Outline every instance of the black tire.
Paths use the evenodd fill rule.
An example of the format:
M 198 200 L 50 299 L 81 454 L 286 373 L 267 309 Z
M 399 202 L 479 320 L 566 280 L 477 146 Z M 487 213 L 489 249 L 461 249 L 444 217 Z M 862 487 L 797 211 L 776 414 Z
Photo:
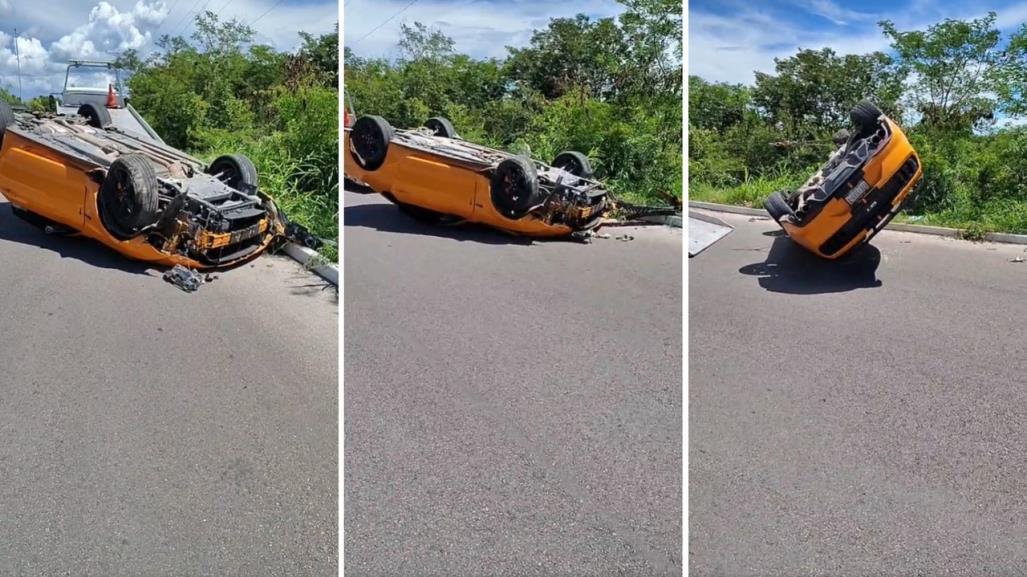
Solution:
M 222 155 L 214 160 L 206 170 L 207 174 L 213 175 L 228 186 L 236 190 L 250 194 L 254 193 L 259 185 L 259 177 L 255 166 L 249 158 L 241 154 Z
M 868 101 L 865 100 L 858 103 L 850 113 L 850 119 L 857 128 L 858 132 L 858 137 L 865 138 L 875 133 L 878 129 L 880 116 L 884 113 L 876 106 Z
M 129 237 L 137 233 L 140 229 L 157 221 L 158 213 L 158 182 L 153 166 L 147 158 L 140 154 L 127 154 L 119 158 L 112 163 L 100 188 L 99 203 L 104 222 L 116 236 Z
M 106 108 L 93 103 L 85 103 L 80 106 L 77 112 L 78 115 L 86 118 L 88 125 L 95 128 L 104 129 L 112 125 L 112 121 L 111 116 Z
M 429 119 L 425 122 L 424 126 L 432 131 L 437 136 L 448 138 L 456 138 L 457 136 L 456 130 L 451 121 L 443 117 L 434 117 Z
M 781 191 L 775 191 L 768 196 L 764 203 L 764 207 L 773 219 L 779 223 L 783 217 L 788 216 L 796 218 L 795 213 L 784 197 Z
M 372 171 L 377 170 L 385 161 L 389 145 L 394 133 L 393 129 L 383 117 L 369 115 L 360 117 L 354 124 L 350 134 L 350 143 L 351 149 L 350 153 L 359 166 L 365 170 Z
M 0 146 L 2 144 L 6 128 L 15 123 L 15 116 L 13 110 L 6 102 L 0 101 Z
M 558 154 L 552 163 L 552 166 L 558 168 L 565 170 L 578 177 L 589 179 L 593 178 L 594 172 L 587 156 L 582 153 L 575 151 L 565 151 Z
M 529 160 L 522 157 L 511 157 L 501 161 L 494 171 L 491 180 L 491 197 L 493 204 L 499 212 L 508 218 L 519 219 L 526 215 L 530 209 L 541 202 L 541 196 L 538 184 L 538 176 L 533 163 Z

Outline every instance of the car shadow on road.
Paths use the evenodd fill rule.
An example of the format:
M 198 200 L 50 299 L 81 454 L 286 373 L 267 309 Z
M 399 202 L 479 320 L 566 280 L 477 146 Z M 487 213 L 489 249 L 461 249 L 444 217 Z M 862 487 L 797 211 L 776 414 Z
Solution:
M 820 258 L 797 245 L 784 235 L 775 238 L 765 261 L 747 265 L 739 269 L 742 274 L 757 276 L 759 285 L 767 291 L 794 294 L 818 294 L 844 292 L 859 289 L 881 287 L 883 282 L 875 275 L 881 259 L 880 249 L 868 244 L 863 245 L 841 259 L 831 261 Z
M 71 258 L 99 268 L 114 269 L 133 274 L 153 275 L 154 266 L 127 258 L 91 239 L 58 234 L 54 235 L 48 234 L 14 215 L 8 203 L 0 202 L 0 242 L 14 242 L 36 247 L 55 252 L 63 258 Z
M 364 227 L 392 233 L 425 235 L 457 240 L 499 245 L 520 245 L 527 246 L 533 244 L 537 239 L 509 234 L 482 225 L 472 224 L 441 225 L 422 223 L 401 212 L 392 204 L 373 203 L 347 206 L 344 209 L 344 227 Z

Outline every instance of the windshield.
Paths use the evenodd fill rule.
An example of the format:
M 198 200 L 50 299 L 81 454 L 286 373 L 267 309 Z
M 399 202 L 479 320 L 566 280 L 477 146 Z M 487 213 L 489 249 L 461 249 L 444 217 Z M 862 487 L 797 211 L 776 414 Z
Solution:
M 116 70 L 111 68 L 95 66 L 93 67 L 82 66 L 74 67 L 69 67 L 66 81 L 65 90 L 96 91 L 106 92 L 109 86 L 114 84 L 115 90 L 121 92 L 121 87 Z

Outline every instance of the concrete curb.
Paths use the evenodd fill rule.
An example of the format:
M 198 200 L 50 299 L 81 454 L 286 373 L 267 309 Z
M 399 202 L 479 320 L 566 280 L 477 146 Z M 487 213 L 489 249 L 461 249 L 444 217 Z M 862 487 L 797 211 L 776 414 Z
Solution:
M 309 248 L 290 241 L 284 248 L 284 252 L 303 266 L 309 270 L 311 270 L 338 288 L 338 282 L 339 272 L 336 264 L 329 263 L 325 263 L 314 266 L 309 266 L 310 261 L 321 257 L 317 252 Z
M 681 216 L 673 215 L 661 215 L 659 216 L 648 216 L 639 218 L 639 221 L 656 223 L 678 228 L 683 228 Z
M 921 234 L 958 239 L 962 238 L 963 231 L 959 229 L 902 223 L 892 223 L 887 226 L 888 230 Z M 689 207 L 693 208 L 752 216 L 769 217 L 764 210 L 752 208 L 696 201 L 689 201 Z M 988 242 L 1023 245 L 1027 245 L 1027 235 L 1004 233 L 990 232 L 985 234 L 983 240 Z

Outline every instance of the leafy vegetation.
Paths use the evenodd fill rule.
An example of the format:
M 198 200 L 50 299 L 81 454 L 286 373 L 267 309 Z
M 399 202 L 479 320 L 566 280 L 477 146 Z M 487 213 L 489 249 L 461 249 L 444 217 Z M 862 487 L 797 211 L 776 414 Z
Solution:
M 546 28 L 535 31 L 528 46 L 508 49 L 504 59 L 478 59 L 455 52 L 453 39 L 420 23 L 402 27 L 400 59 L 364 58 L 345 47 L 345 87 L 357 114 L 373 114 L 385 117 L 392 125 L 403 128 L 419 126 L 431 116 L 447 116 L 462 136 L 473 141 L 550 161 L 562 150 L 578 150 L 590 156 L 597 173 L 616 192 L 629 199 L 648 201 L 682 196 L 682 131 L 681 0 L 623 0 L 626 10 L 617 18 L 592 19 L 586 16 L 552 19 Z
M 848 125 L 848 113 L 855 103 L 867 97 L 904 126 L 923 161 L 925 180 L 904 211 L 918 222 L 966 229 L 975 237 L 990 231 L 1027 232 L 1027 127 L 1020 126 L 1027 109 L 1027 25 L 1004 37 L 997 28 L 995 13 L 973 20 L 946 20 L 919 31 L 900 31 L 889 21 L 879 23 L 883 33 L 891 40 L 891 51 L 841 57 L 829 49 L 799 51 L 796 55 L 776 60 L 775 74 L 758 73 L 752 86 L 708 82 L 698 77 L 689 77 L 689 142 L 690 198 L 758 207 L 772 190 L 794 188 L 802 184 L 832 150 L 831 133 Z
M 196 18 L 196 30 L 190 39 L 165 36 L 158 41 L 159 51 L 144 60 L 133 50 L 120 55 L 117 64 L 130 72 L 131 103 L 171 146 L 187 150 L 208 161 L 221 154 L 239 152 L 251 158 L 257 166 L 262 188 L 272 195 L 290 218 L 308 227 L 314 234 L 326 240 L 325 257 L 337 259 L 338 217 L 338 31 L 317 37 L 301 32 L 302 46 L 294 53 L 279 52 L 268 46 L 252 43 L 254 31 L 236 20 L 224 22 L 209 10 Z

